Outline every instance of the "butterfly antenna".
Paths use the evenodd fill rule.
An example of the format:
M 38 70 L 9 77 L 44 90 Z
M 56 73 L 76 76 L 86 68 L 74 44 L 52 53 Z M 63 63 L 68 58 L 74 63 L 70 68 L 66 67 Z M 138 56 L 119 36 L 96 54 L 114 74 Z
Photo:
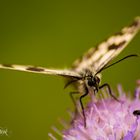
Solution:
M 94 75 L 96 75 L 102 71 L 120 62 L 128 58 L 133 57 L 139 57 L 139 55 L 135 54 L 130 54 L 132 55 L 128 55 L 121 59 L 107 66 L 105 66 L 101 69 Z

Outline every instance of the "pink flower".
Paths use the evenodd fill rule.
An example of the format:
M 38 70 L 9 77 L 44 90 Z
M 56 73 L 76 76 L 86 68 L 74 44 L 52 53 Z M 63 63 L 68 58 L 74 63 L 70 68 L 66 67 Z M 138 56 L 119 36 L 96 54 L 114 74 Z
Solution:
M 119 94 L 118 99 L 122 102 L 118 102 L 111 98 L 112 97 L 106 96 L 108 92 L 102 91 L 102 95 L 105 95 L 106 97 L 100 99 L 96 99 L 97 94 L 93 100 L 88 103 L 87 107 L 85 107 L 86 121 L 86 129 L 84 126 L 84 122 L 83 117 L 82 115 L 78 115 L 71 125 L 69 129 L 65 130 L 62 132 L 62 136 L 63 140 L 140 140 L 140 89 L 140 79 L 138 82 L 139 86 L 137 88 L 133 97 L 129 96 L 131 95 L 123 92 L 120 86 L 118 88 L 118 92 Z M 115 92 L 114 95 L 118 95 Z

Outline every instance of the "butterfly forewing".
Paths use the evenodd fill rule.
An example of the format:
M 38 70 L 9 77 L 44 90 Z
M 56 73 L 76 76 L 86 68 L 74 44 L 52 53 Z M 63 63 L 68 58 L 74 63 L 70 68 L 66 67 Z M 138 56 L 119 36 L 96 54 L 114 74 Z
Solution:
M 41 67 L 30 66 L 20 65 L 12 65 L 4 64 L 0 64 L 0 68 L 5 69 L 15 70 L 27 72 L 36 73 L 44 74 L 53 75 L 57 75 L 66 77 L 77 78 L 77 79 L 81 78 L 81 75 L 73 71 L 69 70 L 63 70 L 49 69 Z
M 122 29 L 119 33 L 117 33 L 114 35 L 110 37 L 105 41 L 104 41 L 98 45 L 94 48 L 91 48 L 82 58 L 75 61 L 73 65 L 73 69 L 78 72 L 79 72 L 86 69 L 91 68 L 93 69 L 93 71 L 97 72 L 106 65 L 122 51 L 133 38 L 136 34 L 140 28 L 140 17 L 137 17 L 131 25 Z

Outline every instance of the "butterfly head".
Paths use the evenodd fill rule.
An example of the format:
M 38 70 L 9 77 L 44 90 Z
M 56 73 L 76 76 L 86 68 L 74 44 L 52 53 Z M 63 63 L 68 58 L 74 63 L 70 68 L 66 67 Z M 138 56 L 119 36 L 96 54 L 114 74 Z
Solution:
M 99 89 L 98 88 L 100 81 L 99 77 L 97 75 L 93 75 L 95 74 L 90 71 L 86 71 L 85 78 L 84 76 L 86 86 L 89 87 L 94 87 L 95 89 Z

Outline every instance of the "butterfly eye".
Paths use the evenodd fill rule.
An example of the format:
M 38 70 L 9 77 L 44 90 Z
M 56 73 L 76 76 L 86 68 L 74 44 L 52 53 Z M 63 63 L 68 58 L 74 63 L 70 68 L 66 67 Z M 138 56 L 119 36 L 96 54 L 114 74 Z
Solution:
M 90 77 L 91 78 L 86 79 L 88 80 L 88 86 L 92 87 L 93 85 L 94 87 L 95 83 L 94 79 Z

